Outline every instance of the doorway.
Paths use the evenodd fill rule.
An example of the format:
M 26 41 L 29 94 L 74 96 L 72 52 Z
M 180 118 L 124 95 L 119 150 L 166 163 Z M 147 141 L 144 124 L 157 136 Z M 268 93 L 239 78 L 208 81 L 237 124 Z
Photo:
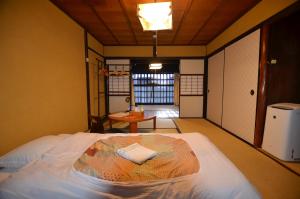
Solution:
M 179 107 L 178 109 L 179 101 L 179 80 L 176 75 L 179 71 L 179 60 L 162 60 L 163 68 L 159 70 L 150 70 L 148 66 L 151 60 L 150 59 L 144 60 L 131 60 L 132 71 L 131 92 L 132 105 L 142 107 L 147 112 L 157 116 L 159 118 L 174 118 L 179 117 Z
M 133 82 L 135 102 L 136 105 L 170 105 L 174 104 L 174 74 L 133 74 L 132 76 Z

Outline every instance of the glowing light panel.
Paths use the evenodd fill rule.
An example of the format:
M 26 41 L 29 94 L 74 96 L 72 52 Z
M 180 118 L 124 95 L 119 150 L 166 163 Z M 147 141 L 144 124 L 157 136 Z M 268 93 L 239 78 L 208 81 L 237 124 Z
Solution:
M 161 2 L 157 3 L 139 4 L 138 5 L 138 16 L 141 23 L 144 31 L 159 30 L 173 29 L 172 28 L 172 17 L 171 2 Z
M 152 69 L 154 70 L 163 68 L 162 67 L 162 63 L 153 63 L 149 64 L 149 69 L 153 70 Z

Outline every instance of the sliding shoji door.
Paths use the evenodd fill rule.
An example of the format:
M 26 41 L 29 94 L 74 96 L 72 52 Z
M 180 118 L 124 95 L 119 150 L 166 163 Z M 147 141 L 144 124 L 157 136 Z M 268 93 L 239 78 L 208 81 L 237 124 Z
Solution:
M 203 117 L 203 89 L 204 69 L 204 60 L 200 59 L 181 59 L 180 62 L 180 117 Z
M 90 93 L 90 97 L 91 115 L 96 116 L 102 117 L 105 116 L 106 112 L 105 107 L 105 79 L 104 75 L 100 73 L 100 70 L 104 68 L 104 65 L 103 58 L 98 55 L 92 51 L 88 50 L 89 56 L 89 67 Z
M 112 113 L 117 112 L 124 111 L 128 110 L 130 103 L 130 60 L 126 59 L 117 59 L 115 60 L 106 60 L 106 64 L 108 65 L 109 75 L 108 82 L 108 86 L 109 112 Z
M 250 143 L 253 143 L 254 139 L 256 108 L 258 75 L 259 61 L 259 50 L 260 32 L 258 30 L 225 48 L 225 58 L 224 81 L 223 115 L 222 122 L 222 127 L 233 133 Z
M 222 114 L 223 92 L 223 80 L 224 58 L 224 50 L 222 50 L 222 51 L 208 59 L 208 84 L 207 105 L 207 118 L 215 123 L 221 126 Z

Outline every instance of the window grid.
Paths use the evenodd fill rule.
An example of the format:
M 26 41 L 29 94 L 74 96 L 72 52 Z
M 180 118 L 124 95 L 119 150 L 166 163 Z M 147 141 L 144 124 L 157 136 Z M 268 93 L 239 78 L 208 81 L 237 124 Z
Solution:
M 174 102 L 174 75 L 172 74 L 133 74 L 134 91 L 135 97 L 135 103 L 138 104 L 173 104 Z
M 109 90 L 109 95 L 112 96 L 119 96 L 126 95 L 126 96 L 130 95 L 130 86 L 129 81 L 130 83 L 129 74 L 129 65 L 109 65 Z
M 203 96 L 203 75 L 189 75 L 181 74 L 180 77 L 180 95 L 183 96 Z

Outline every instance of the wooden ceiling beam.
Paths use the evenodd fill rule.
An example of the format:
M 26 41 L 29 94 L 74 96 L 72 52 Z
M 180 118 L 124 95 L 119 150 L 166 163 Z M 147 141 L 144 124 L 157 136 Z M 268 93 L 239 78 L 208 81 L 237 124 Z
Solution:
M 120 43 L 120 42 L 118 38 L 117 38 L 113 32 L 109 27 L 103 20 L 93 6 L 94 5 L 92 5 L 88 2 L 84 0 L 81 1 L 88 6 L 92 11 L 95 15 L 96 17 L 104 26 L 112 36 L 119 45 Z
M 216 6 L 214 10 L 211 14 L 206 20 L 203 24 L 198 30 L 192 38 L 189 43 L 189 45 L 193 43 L 192 42 L 196 39 L 199 34 L 208 23 L 212 17 L 216 14 L 217 10 L 219 9 L 222 4 L 222 2 L 225 0 L 220 0 L 218 4 Z
M 188 0 L 188 1 L 184 10 L 184 12 L 181 18 L 175 33 L 171 43 L 174 44 L 175 41 L 180 29 L 181 29 L 181 27 L 185 17 L 189 11 L 190 11 L 193 0 Z
M 125 7 L 125 5 L 123 1 L 124 0 L 119 0 L 119 3 L 122 10 L 123 14 L 125 17 L 130 30 L 133 36 L 135 43 L 136 44 L 138 44 L 138 41 L 136 35 L 132 26 L 131 22 L 127 13 L 127 11 Z

